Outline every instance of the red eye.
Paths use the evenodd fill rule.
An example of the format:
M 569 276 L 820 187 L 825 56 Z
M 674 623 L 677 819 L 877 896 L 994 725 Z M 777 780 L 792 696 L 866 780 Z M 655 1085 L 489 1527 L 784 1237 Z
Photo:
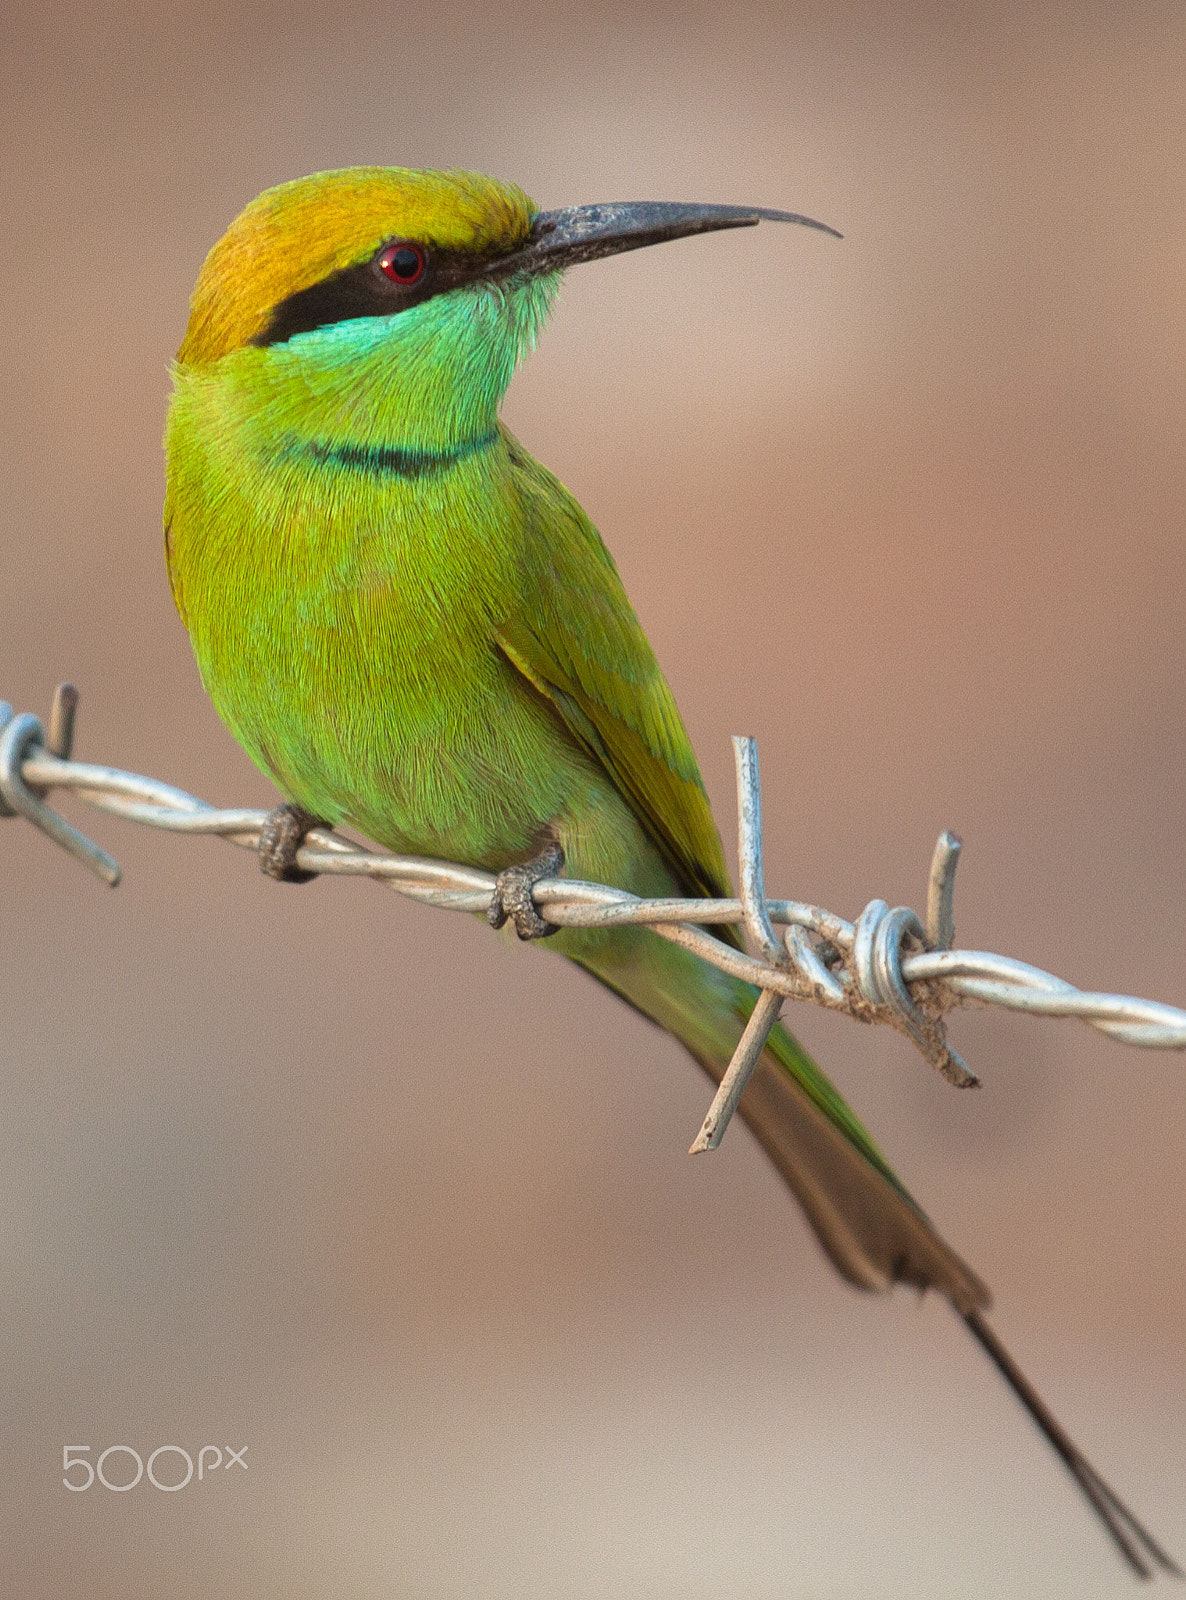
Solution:
M 378 258 L 378 265 L 385 276 L 392 282 L 402 287 L 412 286 L 422 278 L 426 268 L 426 255 L 419 246 L 406 242 L 396 242 L 385 247 Z

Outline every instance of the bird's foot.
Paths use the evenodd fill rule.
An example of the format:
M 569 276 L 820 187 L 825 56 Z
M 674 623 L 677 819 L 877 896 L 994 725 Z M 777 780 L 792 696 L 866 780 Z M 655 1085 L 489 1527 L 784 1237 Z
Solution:
M 500 929 L 508 919 L 513 921 L 517 935 L 522 941 L 547 937 L 559 931 L 557 926 L 546 921 L 537 911 L 532 896 L 532 885 L 558 874 L 564 863 L 564 852 L 558 842 L 553 841 L 536 856 L 527 862 L 510 867 L 498 874 L 493 899 L 487 915 L 490 926 Z
M 316 873 L 300 869 L 296 864 L 296 855 L 310 829 L 319 825 L 320 821 L 291 803 L 284 803 L 269 812 L 261 829 L 258 849 L 261 872 L 278 881 L 292 883 L 304 883 L 316 877 Z

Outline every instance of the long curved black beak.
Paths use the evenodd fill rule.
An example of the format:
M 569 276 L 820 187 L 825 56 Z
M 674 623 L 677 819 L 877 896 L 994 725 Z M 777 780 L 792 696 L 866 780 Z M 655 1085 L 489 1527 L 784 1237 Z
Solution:
M 566 208 L 537 214 L 524 246 L 488 265 L 487 275 L 539 274 L 682 237 L 724 229 L 753 226 L 763 220 L 799 224 L 842 238 L 834 228 L 803 215 L 766 208 L 669 202 L 622 202 Z

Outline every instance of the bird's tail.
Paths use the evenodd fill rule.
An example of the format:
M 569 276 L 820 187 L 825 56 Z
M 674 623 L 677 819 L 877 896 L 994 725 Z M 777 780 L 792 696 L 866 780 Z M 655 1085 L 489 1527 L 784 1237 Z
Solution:
M 939 1291 L 949 1300 L 1061 1458 L 1133 1571 L 1146 1579 L 1158 1568 L 1182 1577 L 1179 1568 L 1094 1469 L 1064 1431 L 983 1318 L 992 1298 L 986 1285 L 950 1247 L 903 1187 L 853 1112 L 790 1032 L 777 1024 L 739 1105 L 739 1113 L 796 1197 L 824 1251 L 841 1274 L 860 1289 L 884 1291 L 899 1282 Z M 556 941 L 578 963 L 637 1010 L 676 1037 L 713 1080 L 719 1083 L 756 998 L 756 991 L 647 930 L 624 930 L 586 943 L 561 934 Z

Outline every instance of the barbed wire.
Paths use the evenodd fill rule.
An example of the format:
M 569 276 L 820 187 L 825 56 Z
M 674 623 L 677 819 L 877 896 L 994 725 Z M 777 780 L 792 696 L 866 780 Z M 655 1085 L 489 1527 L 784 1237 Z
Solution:
M 720 1140 L 786 1000 L 807 1001 L 867 1023 L 888 1024 L 906 1035 L 948 1081 L 963 1088 L 979 1081 L 946 1040 L 945 1015 L 962 1004 L 985 1004 L 1042 1016 L 1076 1018 L 1121 1042 L 1145 1048 L 1186 1050 L 1186 1010 L 1141 998 L 1085 991 L 1032 965 L 993 953 L 953 949 L 955 873 L 962 842 L 948 831 L 939 837 L 931 863 L 925 917 L 875 898 L 852 923 L 811 903 L 765 898 L 760 788 L 756 740 L 735 736 L 741 894 L 735 899 L 681 898 L 644 899 L 607 885 L 551 877 L 531 886 L 535 905 L 555 927 L 592 929 L 642 925 L 762 991 L 691 1151 L 713 1150 Z M 170 832 L 220 837 L 256 852 L 268 812 L 252 809 L 221 809 L 168 784 L 132 772 L 71 760 L 77 691 L 67 683 L 56 689 L 47 730 L 33 713 L 18 714 L 0 700 L 0 817 L 22 815 L 112 887 L 120 879 L 119 863 L 45 803 L 51 789 L 68 789 L 106 813 Z M 494 874 L 453 863 L 374 851 L 321 827 L 309 831 L 295 858 L 300 869 L 320 875 L 366 877 L 420 903 L 471 913 L 488 913 L 497 888 Z M 711 935 L 714 924 L 743 927 L 756 954 L 747 954 Z

